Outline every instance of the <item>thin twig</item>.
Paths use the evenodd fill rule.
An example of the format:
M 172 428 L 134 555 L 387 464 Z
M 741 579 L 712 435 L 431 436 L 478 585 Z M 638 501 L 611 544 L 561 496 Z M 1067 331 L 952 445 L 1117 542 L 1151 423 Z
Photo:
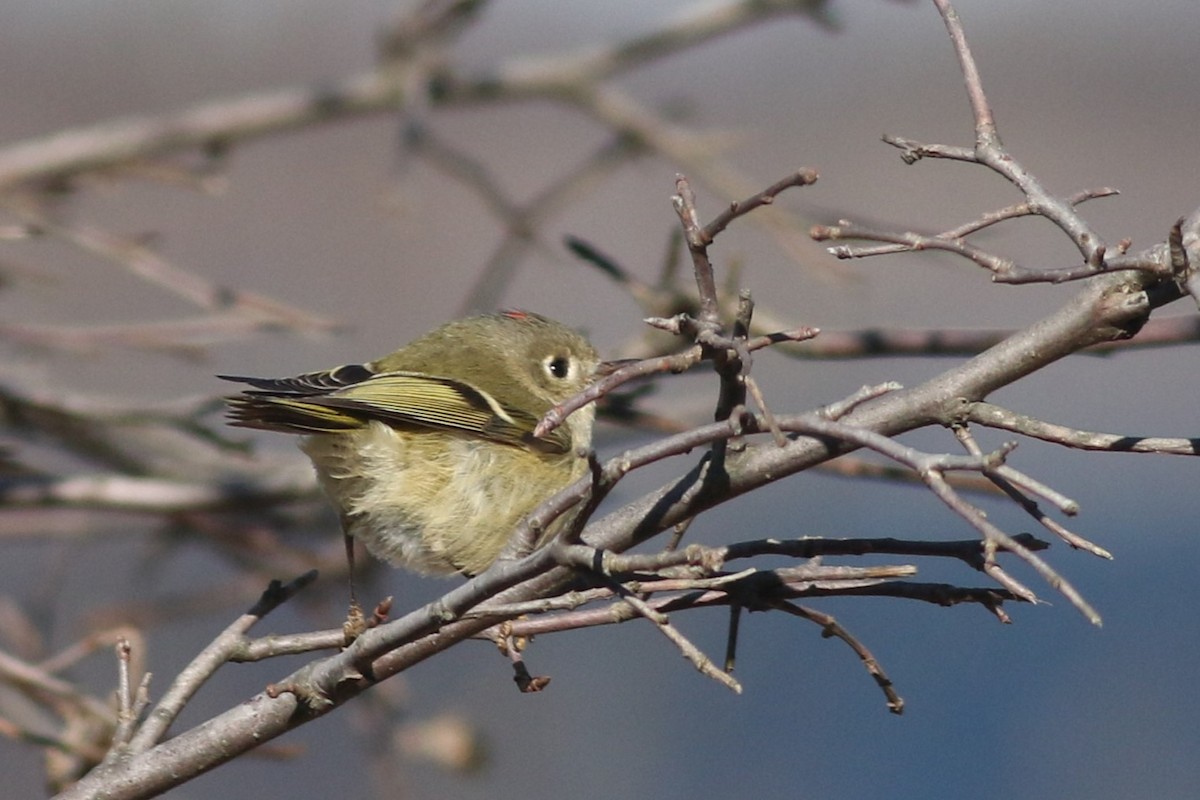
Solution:
M 742 686 L 735 678 L 720 669 L 696 646 L 672 625 L 668 616 L 654 609 L 645 601 L 619 584 L 614 584 L 613 588 L 619 593 L 624 602 L 628 604 L 642 616 L 654 624 L 659 631 L 678 647 L 682 655 L 702 674 L 714 680 L 737 694 L 741 694 Z
M 310 572 L 286 584 L 273 580 L 254 606 L 225 629 L 182 670 L 142 726 L 130 740 L 129 750 L 134 753 L 144 752 L 159 742 L 189 700 L 220 667 L 230 660 L 230 655 L 241 647 L 244 634 L 264 616 L 315 580 L 316 572 Z
M 1100 557 L 1112 560 L 1112 555 L 1108 551 L 1067 529 L 1044 513 L 1036 502 L 1021 491 L 1021 487 L 1008 480 L 1002 469 L 985 473 L 1001 491 L 1007 495 L 1045 528 L 1061 538 L 1071 547 L 1084 550 Z M 969 452 L 974 455 L 980 455 L 982 451 L 977 442 L 965 426 L 955 426 L 954 431 L 955 435 Z M 1072 511 L 1076 510 L 1072 504 Z
M 32 199 L 9 196 L 3 200 L 3 207 L 49 234 L 92 254 L 110 261 L 129 271 L 138 277 L 207 311 L 226 313 L 235 312 L 249 315 L 261 323 L 265 321 L 303 331 L 333 332 L 342 327 L 333 320 L 301 310 L 269 297 L 216 284 L 200 276 L 171 264 L 148 246 L 140 242 L 112 234 L 93 225 L 68 223 L 57 220 Z
M 117 722 L 110 749 L 110 758 L 115 758 L 131 738 L 136 722 L 134 714 L 134 691 L 131 684 L 130 665 L 130 641 L 123 639 L 116 644 L 116 651 L 118 668 L 117 711 Z
M 822 627 L 822 636 L 826 638 L 835 637 L 846 643 L 857 655 L 870 675 L 884 693 L 889 711 L 898 715 L 903 713 L 904 701 L 896 692 L 892 682 L 877 660 L 865 646 L 830 615 L 802 606 L 790 603 L 780 603 L 775 607 L 789 614 L 814 622 Z
M 1094 432 L 1082 430 L 1047 422 L 1014 412 L 989 402 L 979 401 L 970 404 L 966 409 L 966 416 L 971 422 L 1078 449 L 1094 451 L 1169 454 L 1195 456 L 1200 454 L 1200 438 L 1177 438 L 1142 436 Z

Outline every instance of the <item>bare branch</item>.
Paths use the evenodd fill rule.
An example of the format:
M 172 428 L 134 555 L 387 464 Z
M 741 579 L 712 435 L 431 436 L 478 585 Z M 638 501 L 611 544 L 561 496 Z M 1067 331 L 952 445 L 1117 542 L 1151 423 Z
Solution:
M 291 327 L 299 330 L 332 331 L 340 327 L 331 320 L 295 308 L 265 296 L 215 284 L 199 276 L 172 265 L 144 244 L 108 233 L 95 226 L 83 224 L 69 224 L 56 219 L 31 199 L 8 196 L 2 206 L 43 232 L 61 239 L 85 251 L 110 261 L 128 270 L 138 277 L 203 309 L 214 312 L 236 312 L 257 318 L 259 326 L 268 321 L 277 326 Z
M 245 633 L 264 616 L 316 579 L 316 572 L 310 572 L 285 585 L 275 580 L 264 592 L 258 603 L 227 628 L 186 667 L 180 673 L 144 723 L 129 742 L 128 749 L 133 753 L 145 752 L 159 742 L 188 701 L 219 668 L 230 660 L 231 654 L 240 648 Z
M 818 175 L 815 170 L 801 169 L 742 201 L 735 201 L 723 212 L 702 229 L 700 233 L 701 239 L 710 243 L 732 222 L 739 217 L 749 213 L 762 206 L 772 204 L 777 196 L 789 188 L 812 185 L 817 181 Z
M 1194 456 L 1200 454 L 1200 438 L 1171 438 L 1125 435 L 1084 431 L 1046 422 L 1013 412 L 988 402 L 973 402 L 965 408 L 966 418 L 975 423 L 1024 435 L 1073 448 L 1095 451 L 1169 454 Z
M 856 653 L 871 676 L 884 693 L 889 711 L 898 715 L 903 713 L 904 701 L 896 692 L 891 681 L 870 651 L 856 638 L 843 628 L 831 615 L 791 603 L 780 603 L 777 607 L 782 611 L 815 623 L 822 628 L 822 636 L 826 638 L 833 637 L 841 639 Z
M 37 181 L 58 180 L 86 171 L 108 168 L 126 162 L 194 149 L 218 149 L 250 139 L 313 126 L 319 123 L 396 110 L 403 101 L 394 77 L 388 72 L 370 71 L 321 88 L 291 88 L 210 102 L 170 115 L 127 118 L 23 142 L 0 149 L 0 191 Z
M 674 626 L 666 615 L 654 609 L 639 597 L 618 585 L 617 588 L 624 601 L 641 615 L 653 623 L 659 631 L 678 647 L 682 655 L 702 674 L 716 681 L 737 694 L 741 694 L 742 690 L 741 684 L 730 675 L 720 669 Z
M 1020 486 L 1008 480 L 1001 470 L 985 473 L 993 482 L 1000 489 L 1044 527 L 1067 542 L 1072 547 L 1085 550 L 1097 556 L 1111 560 L 1112 556 L 1108 551 L 1067 529 L 1044 513 L 1037 503 L 1023 493 Z M 974 455 L 982 455 L 980 447 L 965 426 L 956 426 L 954 430 L 956 436 L 963 444 L 967 451 Z M 1069 500 L 1066 504 L 1059 503 L 1060 509 L 1067 513 L 1077 513 L 1077 506 Z
M 190 511 L 245 508 L 254 506 L 277 505 L 313 495 L 314 486 L 307 482 L 291 486 L 280 486 L 273 490 L 262 487 L 223 485 L 209 481 L 192 483 L 158 478 L 140 478 L 117 474 L 50 478 L 38 476 L 7 481 L 0 488 L 0 504 L 10 508 L 31 507 L 68 507 L 107 511 L 117 511 L 162 514 Z

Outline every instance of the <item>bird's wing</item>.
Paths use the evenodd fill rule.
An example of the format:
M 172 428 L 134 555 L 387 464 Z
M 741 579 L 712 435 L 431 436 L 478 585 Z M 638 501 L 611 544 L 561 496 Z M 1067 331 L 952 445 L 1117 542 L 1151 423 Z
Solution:
M 569 430 L 560 427 L 544 437 L 535 439 L 532 432 L 540 419 L 526 412 L 503 406 L 490 395 L 462 381 L 410 372 L 367 373 L 360 381 L 348 380 L 356 375 L 349 367 L 284 379 L 237 379 L 257 388 L 229 400 L 231 424 L 302 433 L 346 431 L 360 427 L 373 419 L 395 427 L 421 427 L 459 431 L 495 441 L 555 453 L 567 453 L 571 447 Z

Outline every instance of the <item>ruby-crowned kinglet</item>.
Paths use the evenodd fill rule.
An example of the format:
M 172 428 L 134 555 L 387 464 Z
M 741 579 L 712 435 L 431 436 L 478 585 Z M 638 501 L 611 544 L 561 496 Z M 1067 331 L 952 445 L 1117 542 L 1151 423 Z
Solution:
M 255 387 L 228 401 L 231 425 L 302 434 L 301 449 L 310 457 L 323 488 L 340 513 L 343 530 L 381 559 L 421 572 L 479 574 L 495 561 L 518 522 L 543 500 L 585 474 L 595 411 L 590 405 L 569 415 L 564 425 L 537 439 L 532 432 L 546 411 L 587 387 L 598 365 L 597 353 L 585 338 L 558 322 L 524 311 L 509 311 L 450 322 L 377 361 L 280 379 L 220 376 Z M 539 545 L 557 531 L 551 525 Z

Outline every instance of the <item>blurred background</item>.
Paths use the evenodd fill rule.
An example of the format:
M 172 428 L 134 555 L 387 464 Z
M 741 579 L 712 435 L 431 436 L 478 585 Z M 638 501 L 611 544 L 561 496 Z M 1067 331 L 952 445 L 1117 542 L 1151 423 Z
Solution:
M 677 219 L 670 205 L 677 171 L 693 176 L 703 217 L 719 212 L 733 183 L 754 192 L 801 166 L 820 170 L 820 182 L 778 200 L 788 219 L 772 228 L 748 217 L 721 236 L 712 251 L 723 274 L 734 267 L 765 313 L 831 331 L 864 327 L 1023 327 L 1058 307 L 1078 287 L 996 286 L 975 266 L 929 252 L 839 263 L 803 237 L 808 224 L 841 218 L 934 232 L 1019 200 L 1016 190 L 982 168 L 933 160 L 906 167 L 882 133 L 966 146 L 974 135 L 960 75 L 939 17 L 928 3 L 850 0 L 828 4 L 824 14 L 774 18 L 611 77 L 612 87 L 683 128 L 716 135 L 708 170 L 650 153 L 617 166 L 544 213 L 535 244 L 506 261 L 504 227 L 476 190 L 403 144 L 414 117 L 445 147 L 478 160 L 511 203 L 531 202 L 613 141 L 593 116 L 544 99 L 373 114 L 237 144 L 199 187 L 151 176 L 88 177 L 68 200 L 71 220 L 149 244 L 172 264 L 236 292 L 257 292 L 343 326 L 226 338 L 180 355 L 119 346 L 74 354 L 2 343 L 0 379 L 40 396 L 151 406 L 193 401 L 230 391 L 213 374 L 284 375 L 376 357 L 459 313 L 491 263 L 513 270 L 487 304 L 534 309 L 585 328 L 604 354 L 616 354 L 638 333 L 643 312 L 613 280 L 568 254 L 562 237 L 582 236 L 643 280 L 656 281 Z M 908 704 L 895 718 L 851 652 L 812 626 L 771 614 L 744 620 L 737 672 L 747 691 L 738 698 L 698 674 L 647 624 L 540 637 L 528 657 L 533 670 L 555 678 L 544 694 L 518 695 L 507 663 L 486 644 L 459 646 L 335 714 L 284 737 L 269 758 L 252 754 L 171 792 L 170 796 L 606 797 L 1075 798 L 1193 798 L 1200 779 L 1197 680 L 1200 541 L 1194 458 L 1080 453 L 1024 441 L 1010 462 L 1078 500 L 1083 511 L 1072 527 L 1115 554 L 1111 563 L 1054 545 L 1048 557 L 1101 611 L 1099 630 L 1031 575 L 1021 573 L 1048 603 L 1008 608 L 1015 624 L 1003 627 L 978 607 L 939 608 L 871 597 L 807 603 L 836 617 L 874 651 Z M 1055 193 L 1114 186 L 1122 195 L 1086 204 L 1083 215 L 1111 242 L 1131 237 L 1135 250 L 1163 240 L 1174 221 L 1200 204 L 1195 136 L 1200 19 L 1186 0 L 1130 5 L 1109 0 L 1018 1 L 957 3 L 1007 147 Z M 168 2 L 6 2 L 0 34 L 0 146 L 132 115 L 164 114 L 236 95 L 332 84 L 377 64 L 380 32 L 409 4 L 379 1 Z M 152 695 L 254 598 L 265 577 L 236 594 L 237 552 L 142 514 L 0 510 L 0 595 L 42 630 L 49 653 L 113 623 L 135 602 L 154 610 L 144 628 Z M 1024 413 L 1075 427 L 1135 435 L 1195 436 L 1199 385 L 1194 346 L 1067 360 L 1000 392 L 994 400 Z M 701 517 L 688 536 L 706 544 L 770 536 L 968 538 L 973 534 L 926 491 L 806 473 Z M 104 326 L 182 319 L 196 313 L 185 301 L 59 236 L 3 243 L 0 319 L 5 325 Z M 514 0 L 490 4 L 446 52 L 457 70 L 519 69 L 658 29 L 709 4 Z M 776 412 L 802 411 L 887 379 L 913 386 L 958 360 L 889 358 L 815 362 L 761 354 L 754 370 Z M 1073 248 L 1043 220 L 1022 220 L 980 237 L 984 246 L 1042 267 L 1074 264 Z M 294 666 L 271 663 L 226 666 L 191 705 L 177 731 L 253 694 Z M 344 584 L 324 576 L 313 598 L 273 613 L 254 633 L 330 627 L 341 621 Z M 0 739 L 1 797 L 43 793 L 41 755 L 33 745 Z M 482 767 L 465 773 L 420 757 L 438 719 L 487 751 Z M 700 373 L 668 382 L 649 405 L 702 420 L 717 384 Z M 450 583 L 378 570 L 369 589 L 405 609 L 439 595 Z M 711 655 L 723 650 L 725 614 L 684 614 L 676 623 Z M 102 649 L 70 676 L 98 692 L 113 684 L 114 659 Z M 253 438 L 287 476 L 308 469 L 286 436 Z M 610 501 L 629 501 L 683 468 L 672 462 L 632 477 Z M 341 546 L 331 514 L 300 536 L 304 545 L 333 552 Z M 986 583 L 958 566 L 920 563 L 922 580 Z M 994 521 L 1011 531 L 1030 529 L 1015 509 L 985 500 Z M 949 433 L 928 431 L 905 440 L 932 450 L 956 450 Z M 606 428 L 597 444 L 602 457 L 633 443 L 630 433 Z M 377 736 L 379 718 L 401 722 L 396 741 Z M 21 451 L 47 468 L 64 466 L 51 454 Z M 1011 438 L 980 432 L 985 448 Z M 1181 302 L 1162 313 L 1196 313 Z

